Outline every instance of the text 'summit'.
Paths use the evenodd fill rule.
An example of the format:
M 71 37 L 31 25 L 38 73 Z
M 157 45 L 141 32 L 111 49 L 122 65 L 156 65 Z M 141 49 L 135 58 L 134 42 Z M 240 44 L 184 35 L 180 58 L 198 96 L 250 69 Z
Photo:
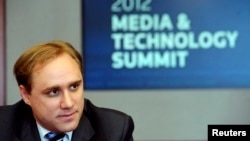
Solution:
M 117 0 L 112 3 L 111 8 L 112 15 L 111 16 L 111 35 L 110 37 L 113 42 L 113 52 L 111 55 L 112 64 L 111 65 L 113 69 L 123 69 L 146 68 L 184 68 L 188 65 L 187 58 L 192 55 L 190 51 L 193 50 L 209 50 L 214 49 L 223 50 L 234 49 L 236 46 L 237 40 L 239 36 L 239 31 L 235 30 L 220 29 L 211 31 L 206 29 L 194 30 L 192 28 L 192 21 L 190 17 L 187 13 L 183 12 L 178 13 L 175 15 L 167 13 L 154 13 L 151 6 L 152 0 L 130 0 L 129 3 L 123 0 Z

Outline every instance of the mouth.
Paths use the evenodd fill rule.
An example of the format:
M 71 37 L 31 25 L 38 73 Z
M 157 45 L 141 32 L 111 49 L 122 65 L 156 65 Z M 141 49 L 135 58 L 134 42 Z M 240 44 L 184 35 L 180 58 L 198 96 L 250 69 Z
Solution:
M 57 117 L 60 119 L 67 122 L 67 121 L 71 121 L 74 120 L 75 117 L 77 113 L 77 111 L 75 111 L 75 112 L 63 114 L 61 114 Z

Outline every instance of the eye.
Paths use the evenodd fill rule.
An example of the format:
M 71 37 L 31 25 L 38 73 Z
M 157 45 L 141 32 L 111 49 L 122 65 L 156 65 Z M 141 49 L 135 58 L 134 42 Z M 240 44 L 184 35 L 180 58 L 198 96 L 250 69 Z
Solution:
M 73 91 L 77 90 L 80 84 L 79 83 L 75 83 L 70 86 L 70 90 Z
M 57 89 L 51 89 L 53 90 L 49 91 L 49 95 L 54 96 L 54 95 L 58 95 L 60 91 Z

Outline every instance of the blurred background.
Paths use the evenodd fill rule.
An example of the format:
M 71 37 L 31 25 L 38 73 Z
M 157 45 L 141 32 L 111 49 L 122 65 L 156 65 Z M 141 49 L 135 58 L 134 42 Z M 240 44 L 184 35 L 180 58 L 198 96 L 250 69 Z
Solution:
M 127 113 L 133 117 L 135 124 L 134 139 L 139 141 L 142 140 L 164 140 L 168 141 L 173 140 L 207 140 L 207 124 L 250 124 L 250 98 L 249 82 L 245 87 L 235 88 L 229 86 L 227 87 L 201 87 L 197 88 L 193 87 L 179 87 L 164 89 L 153 89 L 149 88 L 131 89 L 85 89 L 85 96 L 98 106 L 117 109 Z M 68 41 L 80 52 L 84 52 L 83 44 L 87 42 L 83 42 L 85 36 L 88 37 L 83 29 L 85 29 L 83 20 L 82 1 L 78 0 L 68 1 L 70 0 L 6 0 L 5 5 L 5 14 L 6 22 L 5 27 L 6 33 L 5 37 L 6 43 L 5 49 L 6 53 L 6 104 L 13 104 L 18 101 L 20 97 L 15 79 L 12 72 L 13 65 L 21 52 L 35 44 L 50 40 L 58 39 Z M 99 1 L 99 5 L 104 5 L 111 2 L 110 0 Z M 218 22 L 204 19 L 200 17 L 202 21 L 208 22 L 212 25 Z M 225 28 L 219 27 L 220 30 L 233 30 L 231 26 Z M 241 29 L 245 29 L 240 25 L 233 25 Z M 233 81 L 235 76 L 230 79 L 230 74 L 227 79 Z M 100 7 L 92 5 L 91 9 Z M 166 84 L 173 80 L 166 80 Z M 191 80 L 197 78 L 187 77 Z M 184 12 L 180 8 L 178 12 Z M 88 14 L 91 21 L 91 13 Z M 248 77 L 244 77 L 247 82 Z M 196 24 L 200 21 L 197 19 Z M 109 21 L 111 17 L 107 17 Z M 105 17 L 100 18 L 105 20 Z M 83 31 L 85 34 L 83 37 Z M 95 33 L 98 37 L 98 33 Z M 248 70 L 244 70 L 246 73 Z

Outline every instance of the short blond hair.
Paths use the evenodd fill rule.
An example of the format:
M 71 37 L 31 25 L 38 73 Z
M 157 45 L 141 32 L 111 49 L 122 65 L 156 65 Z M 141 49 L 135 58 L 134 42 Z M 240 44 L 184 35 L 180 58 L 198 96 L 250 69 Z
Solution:
M 14 66 L 13 71 L 17 81 L 18 85 L 24 85 L 28 92 L 31 92 L 31 79 L 34 68 L 37 64 L 45 65 L 50 61 L 59 56 L 65 53 L 69 55 L 75 60 L 78 65 L 81 72 L 83 68 L 82 63 L 82 59 L 81 55 L 70 43 L 63 41 L 57 40 L 53 40 L 55 41 L 51 41 L 35 45 L 24 52 L 17 60 Z

